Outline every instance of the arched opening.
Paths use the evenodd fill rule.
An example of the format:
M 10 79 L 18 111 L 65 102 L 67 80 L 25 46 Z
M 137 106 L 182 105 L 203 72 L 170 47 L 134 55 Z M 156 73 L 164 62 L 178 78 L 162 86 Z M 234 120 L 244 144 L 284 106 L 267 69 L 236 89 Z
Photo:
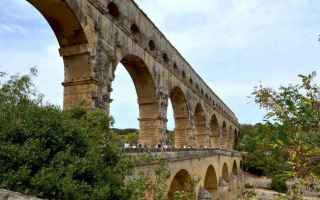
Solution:
M 239 175 L 238 174 L 238 167 L 236 161 L 234 161 L 232 170 L 232 174 L 235 176 Z
M 175 147 L 175 130 L 174 113 L 172 103 L 170 98 L 168 98 L 167 117 L 167 129 L 165 137 L 166 139 L 165 144 L 169 146 L 167 147 Z
M 207 170 L 204 181 L 204 186 L 205 190 L 206 190 L 210 193 L 211 193 L 214 198 L 218 188 L 218 184 L 217 175 L 215 169 L 212 165 L 210 165 Z
M 227 163 L 224 163 L 222 170 L 222 177 L 223 185 L 226 185 L 229 181 L 229 173 Z
M 234 129 L 234 136 L 233 143 L 234 141 L 233 148 L 235 149 L 239 144 L 239 134 L 237 130 L 238 129 Z
M 165 53 L 163 53 L 162 56 L 163 60 L 165 63 L 169 62 L 169 58 L 167 54 Z
M 135 89 L 136 93 L 139 110 L 139 139 L 138 143 L 142 145 L 146 145 L 152 147 L 156 145 L 161 143 L 160 125 L 159 112 L 159 106 L 158 101 L 156 97 L 156 93 L 154 81 L 152 76 L 147 67 L 142 59 L 136 56 L 132 55 L 126 55 L 121 61 L 121 63 L 129 74 L 134 84 Z M 124 114 L 126 115 L 125 119 L 130 120 L 125 112 Z
M 232 149 L 233 148 L 234 140 L 233 142 L 234 138 L 232 126 L 230 126 L 229 129 L 228 135 L 228 139 L 227 143 L 228 149 Z
M 211 147 L 216 148 L 220 147 L 219 146 L 219 142 L 220 134 L 218 121 L 216 115 L 214 114 L 211 118 L 210 122 L 211 134 Z
M 110 2 L 107 7 L 109 14 L 114 17 L 117 18 L 120 16 L 120 12 L 118 7 L 114 2 Z
M 148 44 L 149 48 L 149 50 L 154 51 L 156 48 L 155 42 L 152 40 L 150 40 Z
M 171 90 L 170 94 L 170 98 L 172 105 L 174 117 L 175 126 L 174 133 L 174 143 L 176 148 L 182 148 L 187 145 L 187 131 L 189 123 L 189 114 L 186 100 L 185 96 L 183 92 L 180 88 L 176 87 Z
M 43 15 L 48 22 L 52 28 L 58 40 L 61 47 L 73 45 L 78 44 L 86 44 L 87 40 L 86 36 L 78 19 L 75 15 L 72 9 L 66 1 L 60 0 L 48 0 L 44 1 L 34 0 L 26 0 L 29 2 Z M 56 11 L 59 10 L 59 12 Z
M 189 173 L 185 170 L 180 170 L 174 177 L 170 185 L 170 188 L 168 194 L 168 198 L 171 200 L 175 200 L 175 195 L 180 192 L 181 193 L 192 194 L 193 192 L 193 186 L 192 179 Z
M 125 67 L 120 63 L 119 63 L 115 70 L 114 79 L 112 82 L 112 90 L 110 98 L 110 113 L 114 120 L 113 129 L 115 141 L 118 141 L 119 145 L 129 144 L 132 146 L 138 146 L 139 130 L 139 107 L 137 101 L 137 93 L 132 78 Z
M 196 135 L 196 141 L 199 147 L 203 148 L 203 147 L 207 146 L 206 141 L 206 137 L 207 135 L 206 130 L 207 132 L 206 123 L 206 119 L 204 111 L 200 103 L 196 107 L 194 117 L 195 115 L 195 119 Z
M 221 147 L 225 149 L 227 148 L 227 144 L 228 142 L 227 143 L 228 138 L 227 129 L 227 125 L 225 121 L 223 121 L 222 130 L 221 145 Z
M 132 24 L 130 28 L 131 32 L 131 33 L 135 35 L 140 33 L 140 29 L 139 28 L 136 24 Z
M 68 109 L 81 103 L 90 108 L 96 106 L 92 96 L 98 83 L 94 80 L 93 81 L 91 72 L 92 66 L 90 60 L 90 50 L 88 46 L 88 41 L 79 19 L 74 12 L 76 4 L 70 4 L 69 1 L 59 0 L 48 0 L 44 1 L 34 0 L 26 0 L 39 11 L 49 24 L 53 31 L 56 37 L 60 47 L 60 54 L 63 58 L 64 64 L 64 102 L 63 100 L 64 109 Z M 35 35 L 39 34 L 38 31 Z
M 240 164 L 240 170 L 244 171 L 245 169 L 245 167 L 243 161 L 241 159 Z

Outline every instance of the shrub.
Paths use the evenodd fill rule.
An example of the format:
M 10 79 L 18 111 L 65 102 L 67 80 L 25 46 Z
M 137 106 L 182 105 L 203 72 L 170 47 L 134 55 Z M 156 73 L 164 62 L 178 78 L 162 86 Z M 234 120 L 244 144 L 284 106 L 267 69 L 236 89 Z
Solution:
M 12 76 L 8 81 L 0 82 L 0 187 L 48 199 L 85 200 L 113 200 L 130 199 L 130 189 L 125 186 L 124 177 L 129 174 L 130 163 L 112 141 L 109 129 L 109 118 L 100 110 L 89 112 L 79 107 L 69 111 L 63 111 L 54 106 L 42 104 L 41 96 L 37 95 L 29 76 Z
M 286 178 L 282 177 L 284 176 L 277 175 L 273 177 L 272 176 L 272 180 L 271 187 L 272 189 L 281 193 L 286 193 L 288 189 L 287 186 L 286 182 Z

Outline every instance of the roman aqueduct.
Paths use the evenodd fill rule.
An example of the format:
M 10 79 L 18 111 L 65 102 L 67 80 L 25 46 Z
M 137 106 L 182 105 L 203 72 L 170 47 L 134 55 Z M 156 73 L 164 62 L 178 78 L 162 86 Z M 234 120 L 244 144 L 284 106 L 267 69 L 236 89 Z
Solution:
M 111 101 L 112 83 L 115 77 L 115 70 L 120 62 L 125 67 L 133 80 L 138 98 L 137 102 L 139 106 L 139 143 L 151 147 L 160 144 L 164 144 L 167 127 L 167 115 L 168 99 L 172 101 L 175 123 L 175 136 L 174 141 L 176 149 L 192 148 L 194 150 L 184 154 L 183 158 L 169 159 L 169 165 L 172 175 L 169 180 L 168 196 L 184 187 L 184 181 L 197 177 L 200 181 L 197 186 L 198 190 L 202 188 L 211 193 L 215 193 L 223 199 L 232 199 L 237 197 L 225 196 L 224 192 L 234 194 L 239 185 L 241 154 L 237 152 L 232 151 L 234 143 L 239 133 L 239 123 L 234 113 L 225 104 L 208 86 L 184 58 L 136 4 L 133 0 L 27 0 L 43 15 L 50 25 L 56 36 L 60 46 L 60 53 L 64 62 L 65 79 L 63 83 L 64 89 L 64 108 L 67 109 L 83 101 L 88 108 L 103 108 L 108 114 Z

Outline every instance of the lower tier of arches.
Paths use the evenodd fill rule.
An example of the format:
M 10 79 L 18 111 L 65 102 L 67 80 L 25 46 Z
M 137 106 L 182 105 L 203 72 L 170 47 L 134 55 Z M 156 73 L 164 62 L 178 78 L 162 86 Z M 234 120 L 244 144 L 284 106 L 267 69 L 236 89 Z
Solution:
M 221 154 L 209 156 L 203 156 L 201 152 L 193 152 L 199 156 L 195 157 L 183 156 L 183 153 L 177 154 L 177 159 L 174 159 L 174 153 L 170 153 L 170 158 L 167 162 L 167 167 L 170 172 L 170 177 L 167 181 L 167 195 L 170 200 L 174 200 L 176 196 L 183 194 L 187 195 L 189 199 L 195 199 L 230 200 L 237 200 L 241 196 L 244 184 L 244 175 L 240 167 L 242 160 L 240 156 L 225 155 Z M 155 181 L 156 177 L 155 172 L 160 165 L 154 164 L 152 165 L 146 165 L 142 167 L 137 167 L 136 171 L 140 173 L 141 172 Z M 154 200 L 151 196 L 148 200 Z

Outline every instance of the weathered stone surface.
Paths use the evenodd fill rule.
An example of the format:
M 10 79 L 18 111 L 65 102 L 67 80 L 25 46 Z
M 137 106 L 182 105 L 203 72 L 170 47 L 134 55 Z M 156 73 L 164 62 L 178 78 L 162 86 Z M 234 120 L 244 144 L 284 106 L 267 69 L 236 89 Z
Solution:
M 42 200 L 38 198 L 37 198 L 24 195 L 23 195 L 19 193 L 14 192 L 2 189 L 0 189 L 0 200 Z
M 210 193 L 214 200 L 218 199 L 223 200 L 238 200 L 243 188 L 244 179 L 243 178 L 244 175 L 240 167 L 242 162 L 241 153 L 232 151 L 213 149 L 203 149 L 201 150 L 181 150 L 174 152 L 155 152 L 147 154 L 159 158 L 169 161 L 167 164 L 170 171 L 170 176 L 167 182 L 168 190 L 171 195 L 178 191 L 188 189 L 190 180 L 194 182 L 194 190 L 199 198 L 203 189 Z M 142 174 L 147 177 L 151 177 L 155 183 L 155 172 L 159 166 L 159 160 L 156 160 L 148 164 L 141 164 L 136 169 L 136 173 L 140 175 Z M 131 152 L 132 155 L 144 157 L 141 153 L 139 154 Z M 206 193 L 203 197 L 204 199 L 208 196 Z

